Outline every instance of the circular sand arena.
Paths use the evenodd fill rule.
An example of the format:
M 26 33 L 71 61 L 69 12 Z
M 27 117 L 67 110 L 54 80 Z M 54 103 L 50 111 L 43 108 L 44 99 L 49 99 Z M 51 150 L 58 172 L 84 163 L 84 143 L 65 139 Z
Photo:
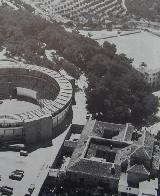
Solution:
M 19 114 L 32 111 L 33 110 L 39 109 L 40 107 L 40 106 L 27 101 L 24 101 L 16 99 L 4 99 L 6 100 L 2 100 L 1 99 L 2 103 L 0 103 L 0 115 L 13 115 L 15 113 Z

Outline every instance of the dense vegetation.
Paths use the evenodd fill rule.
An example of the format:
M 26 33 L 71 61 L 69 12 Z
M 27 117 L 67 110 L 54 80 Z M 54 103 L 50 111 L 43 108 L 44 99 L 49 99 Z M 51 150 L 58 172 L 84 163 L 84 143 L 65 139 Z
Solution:
M 7 54 L 12 57 L 18 56 L 26 60 L 27 62 L 39 65 L 44 65 L 50 68 L 57 69 L 60 67 L 64 67 L 69 72 L 73 75 L 77 76 L 77 69 L 85 72 L 88 78 L 89 86 L 86 91 L 88 108 L 91 113 L 97 118 L 106 121 L 123 123 L 126 122 L 132 122 L 137 123 L 141 121 L 157 111 L 158 100 L 151 94 L 150 88 L 146 83 L 143 78 L 132 66 L 132 61 L 123 55 L 117 55 L 115 45 L 112 45 L 107 42 L 104 43 L 103 47 L 99 47 L 98 43 L 89 38 L 85 38 L 79 34 L 66 32 L 63 27 L 59 26 L 56 22 L 52 23 L 49 22 L 24 10 L 14 11 L 5 7 L 0 7 L 0 43 L 7 48 Z M 58 53 L 65 57 L 66 60 L 60 61 L 56 64 L 48 60 L 45 54 L 45 49 L 53 49 L 58 51 Z
M 128 11 L 138 16 L 147 18 L 153 20 L 158 20 L 156 19 L 160 20 L 160 1 L 158 0 L 126 0 L 126 5 L 128 9 Z

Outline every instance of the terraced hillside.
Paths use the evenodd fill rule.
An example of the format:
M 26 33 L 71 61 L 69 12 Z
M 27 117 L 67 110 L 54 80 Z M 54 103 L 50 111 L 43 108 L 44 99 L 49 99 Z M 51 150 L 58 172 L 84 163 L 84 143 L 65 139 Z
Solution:
M 113 16 L 116 17 L 124 16 L 126 12 L 125 8 L 123 4 L 122 0 L 53 0 L 55 1 L 47 0 L 34 0 L 35 5 L 39 7 L 43 10 L 48 12 L 51 15 L 58 14 L 65 17 L 73 19 L 82 19 L 82 17 L 87 19 L 90 18 L 105 22 L 106 21 Z

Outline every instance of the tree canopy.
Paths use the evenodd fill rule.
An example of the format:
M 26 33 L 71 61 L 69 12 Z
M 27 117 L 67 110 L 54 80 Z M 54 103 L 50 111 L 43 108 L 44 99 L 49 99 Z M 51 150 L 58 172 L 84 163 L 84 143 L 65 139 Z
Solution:
M 129 13 L 131 13 L 137 15 L 137 16 L 147 18 L 151 20 L 156 20 L 160 21 L 160 1 L 158 0 L 126 0 L 125 3 L 127 7 Z
M 86 91 L 87 99 L 87 107 L 94 117 L 101 120 L 119 123 L 131 122 L 136 123 L 140 123 L 150 115 L 154 114 L 157 110 L 158 100 L 155 96 L 151 94 L 151 90 L 149 86 L 145 81 L 142 75 L 132 67 L 132 59 L 128 59 L 124 54 L 118 55 L 116 53 L 116 46 L 105 41 L 102 47 L 95 41 L 89 38 L 83 37 L 81 34 L 66 32 L 63 27 L 59 25 L 55 22 L 51 23 L 40 17 L 35 15 L 29 11 L 20 9 L 16 11 L 5 7 L 0 7 L 0 44 L 7 48 L 7 54 L 13 57 L 17 56 L 24 59 L 29 63 L 40 65 L 55 69 L 63 67 L 74 76 L 77 76 L 78 70 L 84 71 L 87 77 L 89 85 Z M 45 54 L 45 49 L 50 50 L 54 49 L 65 58 L 65 60 L 57 64 L 48 60 Z

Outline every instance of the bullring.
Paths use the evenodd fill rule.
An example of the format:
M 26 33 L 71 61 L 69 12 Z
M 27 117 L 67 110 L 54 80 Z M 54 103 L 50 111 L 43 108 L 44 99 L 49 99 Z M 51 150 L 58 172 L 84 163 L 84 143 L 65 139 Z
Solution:
M 65 118 L 70 108 L 71 104 L 73 91 L 71 83 L 64 77 L 59 73 L 55 71 L 51 70 L 47 68 L 34 65 L 27 65 L 22 63 L 18 63 L 7 61 L 0 61 L 0 98 L 3 103 L 3 99 L 12 99 L 14 96 L 24 98 L 32 101 L 37 104 L 37 108 L 33 110 L 19 113 L 13 112 L 7 115 L 0 112 L 0 141 L 10 141 L 14 140 L 17 141 L 23 140 L 25 143 L 30 144 L 43 140 L 47 140 L 57 136 L 59 134 L 56 128 L 59 124 L 60 125 Z

